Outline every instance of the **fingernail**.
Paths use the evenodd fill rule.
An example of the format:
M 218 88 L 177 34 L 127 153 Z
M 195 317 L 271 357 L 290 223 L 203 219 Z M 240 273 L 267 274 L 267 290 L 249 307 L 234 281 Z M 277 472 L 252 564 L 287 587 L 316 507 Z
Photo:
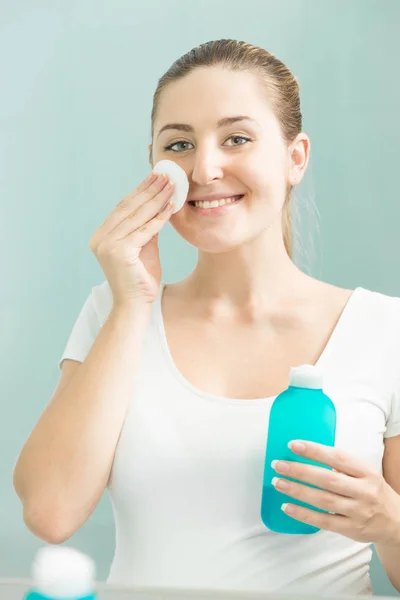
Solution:
M 299 452 L 304 452 L 306 448 L 304 443 L 297 441 L 291 441 L 290 443 L 289 441 L 288 447 L 292 450 Z
M 290 485 L 286 480 L 277 478 L 278 477 L 274 477 L 272 480 L 272 485 L 277 488 L 283 490 L 288 490 L 290 486 Z
M 287 473 L 289 469 L 289 468 L 288 464 L 283 461 L 280 461 L 277 460 L 273 461 L 275 463 L 275 465 L 272 465 L 275 470 L 277 470 L 282 473 Z

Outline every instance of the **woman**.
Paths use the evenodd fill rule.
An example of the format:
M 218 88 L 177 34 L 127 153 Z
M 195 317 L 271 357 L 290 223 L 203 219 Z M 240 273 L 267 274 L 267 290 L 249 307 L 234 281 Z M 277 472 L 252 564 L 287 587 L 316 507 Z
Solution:
M 400 475 L 396 466 L 400 458 L 400 406 L 399 363 L 400 300 L 361 288 L 345 290 L 305 275 L 291 259 L 290 199 L 293 188 L 302 180 L 309 160 L 310 141 L 302 129 L 298 84 L 288 68 L 265 50 L 235 40 L 220 40 L 197 47 L 174 63 L 157 84 L 152 114 L 151 166 L 162 159 L 174 159 L 186 172 L 190 185 L 187 204 L 174 215 L 170 204 L 173 188 L 166 178 L 151 175 L 118 204 L 92 237 L 90 246 L 105 274 L 106 282 L 93 288 L 72 331 L 60 363 L 62 374 L 56 391 L 24 447 L 14 473 L 14 485 L 22 501 L 26 525 L 39 537 L 53 544 L 66 540 L 89 518 L 107 486 L 116 520 L 116 550 L 108 582 L 139 585 L 320 593 L 371 593 L 369 576 L 370 546 L 374 542 L 392 583 L 400 590 Z M 268 530 L 259 518 L 268 416 L 274 397 L 287 387 L 290 366 L 318 363 L 324 374 L 325 390 L 335 403 L 338 414 L 336 448 L 307 444 L 304 454 L 334 470 L 289 463 L 286 475 L 298 480 L 284 493 L 330 512 L 299 509 L 291 517 L 321 527 L 314 535 L 281 535 Z M 192 273 L 181 282 L 163 285 L 158 250 L 158 233 L 168 221 L 185 240 L 198 249 L 198 261 Z M 276 487 L 286 477 L 278 462 Z

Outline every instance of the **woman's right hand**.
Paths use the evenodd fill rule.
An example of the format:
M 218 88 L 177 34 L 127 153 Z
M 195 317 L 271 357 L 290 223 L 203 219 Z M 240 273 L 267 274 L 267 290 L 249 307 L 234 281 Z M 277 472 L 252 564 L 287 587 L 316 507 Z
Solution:
M 158 234 L 172 214 L 173 206 L 169 204 L 174 188 L 167 176 L 152 173 L 135 190 L 119 202 L 104 222 L 95 232 L 90 240 L 90 248 L 98 261 L 108 281 L 113 294 L 114 306 L 123 306 L 140 303 L 144 304 L 153 302 L 159 293 L 161 278 L 161 268 L 158 245 Z

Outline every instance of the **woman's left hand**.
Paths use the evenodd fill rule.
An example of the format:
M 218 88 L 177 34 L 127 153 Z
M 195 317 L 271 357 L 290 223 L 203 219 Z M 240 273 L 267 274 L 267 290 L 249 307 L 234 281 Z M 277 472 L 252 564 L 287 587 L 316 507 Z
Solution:
M 285 504 L 282 509 L 294 519 L 321 529 L 337 533 L 356 541 L 370 543 L 400 541 L 400 496 L 390 487 L 381 474 L 373 470 L 369 464 L 332 447 L 308 441 L 296 440 L 289 443 L 290 449 L 295 453 L 319 463 L 332 467 L 333 471 L 325 468 L 292 461 L 273 461 L 273 467 L 277 473 L 290 477 L 299 481 L 317 486 L 323 489 L 316 489 L 303 484 L 283 479 L 289 487 L 285 489 L 280 488 L 279 483 L 282 479 L 272 481 L 276 489 L 289 496 L 328 512 L 322 513 L 292 504 Z M 305 447 L 304 451 L 296 450 L 296 443 L 301 442 Z M 287 471 L 282 470 L 282 464 L 287 466 Z

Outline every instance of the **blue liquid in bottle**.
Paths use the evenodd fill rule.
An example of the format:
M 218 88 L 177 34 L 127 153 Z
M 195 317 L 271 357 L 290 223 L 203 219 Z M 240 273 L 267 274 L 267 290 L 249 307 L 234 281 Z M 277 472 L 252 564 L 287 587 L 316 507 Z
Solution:
M 310 534 L 318 532 L 319 528 L 297 521 L 282 511 L 281 507 L 283 503 L 289 503 L 301 506 L 320 512 L 326 512 L 289 496 L 276 490 L 271 482 L 273 477 L 277 477 L 297 481 L 293 479 L 279 474 L 271 467 L 272 460 L 282 460 L 310 464 L 326 468 L 330 468 L 325 465 L 305 458 L 292 452 L 288 447 L 289 442 L 297 439 L 311 441 L 330 446 L 334 446 L 336 429 L 336 409 L 331 399 L 322 391 L 323 383 L 322 374 L 318 367 L 311 365 L 303 365 L 299 367 L 291 368 L 289 387 L 276 398 L 271 408 L 268 431 L 261 506 L 261 517 L 264 524 L 273 532 L 292 534 Z M 311 487 L 317 487 L 303 482 L 298 482 Z

